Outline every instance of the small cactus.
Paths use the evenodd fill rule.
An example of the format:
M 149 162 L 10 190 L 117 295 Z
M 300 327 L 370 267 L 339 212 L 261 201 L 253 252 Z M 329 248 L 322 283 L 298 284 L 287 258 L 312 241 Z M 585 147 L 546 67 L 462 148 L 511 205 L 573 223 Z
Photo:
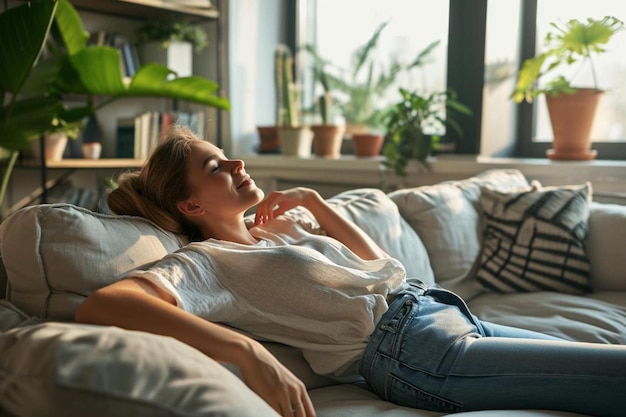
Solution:
M 295 127 L 300 125 L 300 115 L 301 111 L 300 102 L 300 91 L 293 81 L 293 57 L 289 48 L 285 45 L 280 45 L 277 50 L 275 56 L 275 70 L 277 102 L 276 117 L 278 126 L 288 126 Z

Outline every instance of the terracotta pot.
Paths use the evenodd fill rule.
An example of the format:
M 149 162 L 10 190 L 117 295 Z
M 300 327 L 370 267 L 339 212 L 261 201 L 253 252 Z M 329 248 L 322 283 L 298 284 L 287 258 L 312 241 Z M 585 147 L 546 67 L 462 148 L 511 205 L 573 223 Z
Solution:
M 63 155 L 68 142 L 68 138 L 66 134 L 62 132 L 47 134 L 44 138 L 44 153 L 46 162 L 59 161 L 63 159 Z M 40 144 L 40 140 L 33 140 L 31 143 L 31 147 L 34 159 L 41 160 Z
M 282 154 L 288 156 L 294 156 L 306 158 L 311 156 L 311 151 L 313 135 L 313 131 L 308 127 L 280 127 L 278 131 Z
M 341 125 L 314 125 L 310 127 L 313 132 L 313 146 L 314 154 L 319 157 L 338 158 L 340 154 L 341 147 L 345 130 L 345 126 Z
M 352 139 L 354 148 L 354 152 L 355 156 L 360 157 L 370 157 L 379 156 L 384 139 L 384 136 L 381 134 L 377 134 L 365 133 L 363 134 L 353 134 Z
M 258 126 L 257 131 L 259 136 L 259 140 L 258 153 L 274 153 L 280 151 L 280 143 L 277 126 Z
M 584 87 L 573 94 L 560 94 L 556 96 L 546 95 L 546 99 L 554 136 L 553 143 L 553 149 L 548 150 L 547 155 L 550 159 L 561 160 L 590 160 L 595 158 L 596 152 L 591 150 L 591 141 L 590 136 L 598 104 L 603 92 L 599 90 Z

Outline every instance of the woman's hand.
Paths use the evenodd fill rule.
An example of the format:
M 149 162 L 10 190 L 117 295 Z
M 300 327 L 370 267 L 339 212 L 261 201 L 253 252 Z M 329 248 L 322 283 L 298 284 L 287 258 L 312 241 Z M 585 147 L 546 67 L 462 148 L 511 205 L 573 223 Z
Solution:
M 268 351 L 260 343 L 253 342 L 245 347 L 248 354 L 241 355 L 242 359 L 237 365 L 246 384 L 283 417 L 315 417 L 316 414 L 304 384 L 286 368 Z
M 272 219 L 295 207 L 301 206 L 309 208 L 312 203 L 319 203 L 322 199 L 320 195 L 314 190 L 302 187 L 299 187 L 281 191 L 274 191 L 259 204 L 256 210 L 255 221 L 255 225 L 261 225 L 269 223 Z
M 277 216 L 297 206 L 303 206 L 311 212 L 327 235 L 341 242 L 363 259 L 369 260 L 389 257 L 367 234 L 353 223 L 342 216 L 321 197 L 317 191 L 306 188 L 299 187 L 282 191 L 273 192 L 257 206 L 255 218 L 255 225 L 263 225 L 268 223 Z

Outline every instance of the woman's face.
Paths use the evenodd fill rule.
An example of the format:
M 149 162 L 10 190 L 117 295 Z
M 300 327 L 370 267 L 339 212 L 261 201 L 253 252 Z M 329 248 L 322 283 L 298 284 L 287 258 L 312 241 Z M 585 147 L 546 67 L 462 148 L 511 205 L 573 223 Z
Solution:
M 188 207 L 199 211 L 203 216 L 208 214 L 212 218 L 226 218 L 233 215 L 239 215 L 260 202 L 264 196 L 263 191 L 257 187 L 255 183 L 245 171 L 243 160 L 230 160 L 226 158 L 221 149 L 206 141 L 196 141 L 191 144 L 192 151 L 187 169 L 188 181 L 191 191 L 191 197 L 184 203 Z

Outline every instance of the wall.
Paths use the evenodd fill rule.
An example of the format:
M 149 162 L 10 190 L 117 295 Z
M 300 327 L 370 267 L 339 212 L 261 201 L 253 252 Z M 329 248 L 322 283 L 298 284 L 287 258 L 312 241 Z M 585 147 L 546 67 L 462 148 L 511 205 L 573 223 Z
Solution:
M 275 123 L 275 115 L 274 53 L 276 46 L 286 38 L 285 29 L 285 0 L 229 0 L 229 46 L 231 119 L 231 155 L 245 155 L 254 154 L 258 139 L 255 126 L 266 124 L 270 125 Z

